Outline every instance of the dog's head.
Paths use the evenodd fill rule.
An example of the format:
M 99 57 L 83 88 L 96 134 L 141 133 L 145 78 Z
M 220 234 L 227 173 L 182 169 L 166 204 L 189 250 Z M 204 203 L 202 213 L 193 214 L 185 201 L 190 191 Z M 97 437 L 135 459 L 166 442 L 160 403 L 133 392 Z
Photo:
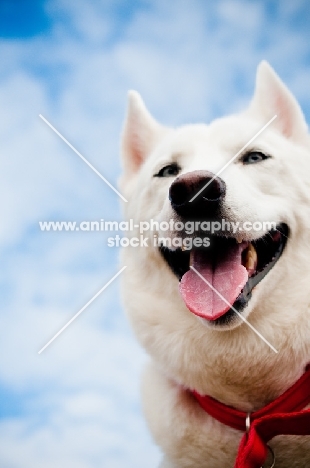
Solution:
M 130 92 L 127 118 L 123 132 L 122 147 L 124 172 L 119 186 L 129 201 L 125 208 L 127 217 L 137 222 L 154 220 L 152 232 L 145 232 L 152 239 L 148 247 L 126 249 L 123 260 L 137 271 L 128 273 L 131 292 L 127 297 L 130 308 L 137 310 L 136 300 L 146 313 L 139 312 L 140 320 L 156 304 L 175 320 L 198 319 L 213 330 L 224 330 L 236 328 L 253 313 L 258 322 L 287 320 L 283 309 L 285 293 L 290 295 L 285 302 L 293 306 L 296 294 L 300 295 L 303 281 L 303 270 L 309 271 L 308 262 L 296 266 L 310 246 L 306 230 L 310 203 L 309 142 L 306 123 L 298 103 L 267 63 L 263 61 L 258 68 L 255 93 L 249 107 L 242 113 L 216 120 L 209 125 L 195 124 L 173 129 L 162 126 L 150 115 L 137 92 Z M 160 322 L 158 311 L 155 321 Z M 136 299 L 130 299 L 134 291 Z

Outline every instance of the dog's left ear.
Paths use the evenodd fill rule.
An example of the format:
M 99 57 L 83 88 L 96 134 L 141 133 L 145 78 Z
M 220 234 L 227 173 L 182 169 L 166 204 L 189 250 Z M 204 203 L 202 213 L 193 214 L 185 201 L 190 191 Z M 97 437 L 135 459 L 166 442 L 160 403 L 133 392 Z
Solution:
M 145 160 L 152 151 L 159 140 L 166 131 L 166 128 L 158 123 L 152 116 L 147 109 L 140 95 L 135 91 L 129 91 L 128 96 L 128 105 L 126 118 L 122 134 L 121 146 L 124 172 L 123 177 L 129 178 L 137 172 Z
M 266 121 L 276 115 L 278 116 L 272 124 L 280 130 L 282 134 L 289 138 L 293 139 L 304 135 L 307 130 L 307 125 L 302 111 L 297 101 L 272 68 L 266 61 L 262 61 L 258 66 L 256 80 L 256 87 L 253 99 L 250 105 L 250 111 L 258 112 L 265 117 Z

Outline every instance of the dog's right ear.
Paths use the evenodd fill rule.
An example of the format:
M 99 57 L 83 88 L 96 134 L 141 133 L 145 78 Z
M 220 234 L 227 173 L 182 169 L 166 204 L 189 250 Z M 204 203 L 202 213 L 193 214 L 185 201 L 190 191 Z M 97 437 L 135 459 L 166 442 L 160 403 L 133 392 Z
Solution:
M 289 138 L 299 138 L 307 133 L 307 127 L 303 113 L 297 101 L 293 95 L 284 84 L 272 68 L 266 61 L 262 61 L 259 65 L 257 70 L 256 85 L 256 89 L 250 106 L 250 110 L 257 112 L 265 117 L 266 121 L 274 115 L 278 115 L 273 125 L 284 135 Z
M 135 91 L 129 91 L 128 96 L 128 105 L 127 114 L 122 134 L 121 146 L 124 169 L 124 176 L 129 177 L 138 171 L 139 168 L 143 162 L 154 148 L 158 140 L 165 130 L 165 128 L 154 119 L 148 111 L 140 95 Z

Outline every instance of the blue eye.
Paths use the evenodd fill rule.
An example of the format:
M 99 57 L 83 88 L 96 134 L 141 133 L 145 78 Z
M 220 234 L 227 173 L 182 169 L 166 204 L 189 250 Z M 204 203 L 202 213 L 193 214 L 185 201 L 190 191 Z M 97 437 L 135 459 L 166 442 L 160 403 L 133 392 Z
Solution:
M 181 169 L 176 163 L 174 163 L 163 167 L 158 173 L 153 176 L 157 177 L 172 177 L 178 175 Z
M 270 156 L 266 155 L 263 153 L 259 151 L 251 151 L 243 156 L 241 160 L 242 163 L 245 164 L 253 164 L 258 163 L 266 159 L 270 158 Z

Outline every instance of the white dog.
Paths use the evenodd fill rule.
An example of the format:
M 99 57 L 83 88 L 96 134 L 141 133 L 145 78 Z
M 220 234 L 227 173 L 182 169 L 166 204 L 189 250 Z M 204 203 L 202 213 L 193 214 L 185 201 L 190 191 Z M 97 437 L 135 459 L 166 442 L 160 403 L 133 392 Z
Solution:
M 162 126 L 150 115 L 137 92 L 130 92 L 128 111 L 122 138 L 123 172 L 120 187 L 128 202 L 124 208 L 127 219 L 134 219 L 135 228 L 130 235 L 139 238 L 142 224 L 143 237 L 148 239 L 142 246 L 123 248 L 122 261 L 127 267 L 124 273 L 122 297 L 137 338 L 153 359 L 143 375 L 142 396 L 145 415 L 154 438 L 164 453 L 162 468 L 215 468 L 250 467 L 271 466 L 274 451 L 276 468 L 305 468 L 310 466 L 310 412 L 300 412 L 310 404 L 310 381 L 304 373 L 310 361 L 310 223 L 310 140 L 303 114 L 295 99 L 266 62 L 258 66 L 256 89 L 250 105 L 244 112 L 216 120 L 209 125 L 195 124 L 173 129 Z M 299 412 L 291 422 L 268 421 L 255 428 L 256 411 L 262 409 L 268 420 L 270 412 L 267 406 L 292 387 L 286 409 L 277 412 Z M 258 447 L 259 455 L 248 446 L 235 462 L 240 440 Z M 231 424 L 233 408 L 241 415 L 241 428 Z M 304 399 L 299 394 L 295 384 L 301 377 Z M 210 221 L 214 231 L 207 231 L 203 221 Z M 276 223 L 273 228 L 266 228 L 269 222 Z

